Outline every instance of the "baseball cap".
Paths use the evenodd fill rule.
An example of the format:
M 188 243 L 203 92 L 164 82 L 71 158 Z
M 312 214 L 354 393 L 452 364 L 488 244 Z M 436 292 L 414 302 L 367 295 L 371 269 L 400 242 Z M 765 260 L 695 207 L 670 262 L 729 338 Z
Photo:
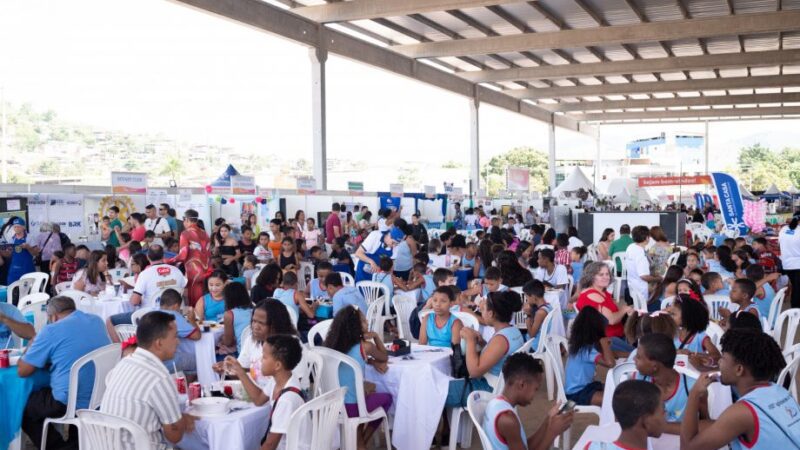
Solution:
M 16 217 L 12 219 L 12 225 L 16 225 L 25 226 L 26 224 L 25 220 L 21 218 L 17 217 Z
M 404 240 L 406 235 L 405 234 L 402 230 L 397 227 L 392 227 L 391 232 L 390 230 L 390 235 L 393 240 L 397 242 L 400 242 Z

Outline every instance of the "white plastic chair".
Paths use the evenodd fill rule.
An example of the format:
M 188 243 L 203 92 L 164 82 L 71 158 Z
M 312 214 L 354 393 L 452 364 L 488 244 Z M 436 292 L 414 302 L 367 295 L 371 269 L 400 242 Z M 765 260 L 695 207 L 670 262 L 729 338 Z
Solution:
M 68 289 L 63 291 L 58 295 L 65 296 L 71 298 L 75 302 L 76 306 L 80 304 L 82 300 L 87 299 L 93 302 L 94 298 L 89 294 L 85 292 L 73 289 Z
M 572 448 L 572 450 L 583 450 L 589 442 L 604 442 L 611 443 L 616 441 L 619 437 L 621 433 L 621 428 L 618 422 L 614 422 L 606 425 L 588 425 L 576 444 Z
M 106 376 L 121 358 L 120 344 L 110 344 L 93 351 L 76 360 L 70 370 L 68 395 L 65 415 L 59 418 L 49 418 L 45 419 L 42 437 L 42 450 L 44 450 L 46 444 L 49 425 L 54 424 L 72 425 L 80 427 L 80 422 L 76 417 L 77 398 L 78 392 L 79 373 L 82 368 L 90 363 L 94 365 L 95 373 L 91 396 L 88 407 L 89 410 L 97 410 L 106 388 Z M 100 448 L 115 448 L 113 447 L 96 447 Z
M 612 369 L 612 377 L 614 381 L 614 386 L 610 387 L 612 390 L 623 381 L 630 379 L 630 375 L 637 372 L 636 366 L 634 362 L 626 362 L 619 364 Z
M 666 261 L 666 266 L 668 267 L 674 265 L 676 265 L 681 254 L 680 252 L 675 252 L 670 255 Z
M 787 289 L 789 288 L 785 287 L 779 290 L 775 295 L 769 309 L 768 316 L 767 320 L 769 328 L 764 330 L 765 331 L 774 330 L 778 316 L 783 310 L 783 306 Z
M 333 319 L 327 319 L 319 322 L 311 327 L 308 333 L 308 344 L 311 348 L 318 347 L 315 343 L 315 339 L 318 335 L 322 341 L 324 341 L 333 322 Z
M 634 309 L 641 311 L 648 311 L 647 299 L 642 297 L 640 293 L 634 290 L 630 290 L 630 295 L 633 301 L 633 305 Z
M 513 314 L 512 319 L 510 323 L 520 330 L 526 330 L 527 326 L 526 321 L 527 316 L 524 311 L 518 311 Z
M 285 305 L 284 305 L 290 317 L 291 322 L 295 325 L 295 327 L 298 325 L 299 319 L 298 315 L 294 308 L 291 308 Z
M 719 308 L 725 308 L 733 312 L 738 309 L 738 305 L 731 303 L 729 296 L 719 295 L 708 295 L 703 297 L 709 309 L 709 314 L 711 319 L 717 321 L 721 320 L 721 316 L 719 313 Z
M 590 244 L 587 248 L 587 252 L 586 256 L 588 261 L 594 262 L 599 260 L 599 253 L 598 255 L 596 244 L 592 243 L 594 244 Z
M 17 306 L 20 310 L 27 305 L 43 301 L 48 301 L 50 297 L 47 293 L 39 292 L 37 293 L 32 293 L 25 296 L 20 299 Z
M 19 279 L 24 280 L 30 280 L 31 284 L 30 293 L 41 293 L 45 292 L 49 282 L 50 276 L 48 273 L 40 272 L 32 272 L 24 275 Z
M 795 341 L 795 337 L 800 323 L 800 308 L 791 308 L 780 313 L 777 319 L 773 333 L 773 337 L 783 350 L 789 349 Z M 781 338 L 785 331 L 785 336 L 782 341 Z
M 368 309 L 366 313 L 366 318 L 369 330 L 382 335 L 383 331 L 383 318 L 381 315 L 384 305 L 384 298 L 380 297 L 368 305 Z
M 309 448 L 314 449 L 330 448 L 331 444 L 334 440 L 337 426 L 343 416 L 347 416 L 343 407 L 344 396 L 347 388 L 340 388 L 317 397 L 298 408 L 291 416 L 286 434 L 286 450 L 299 450 L 304 435 L 311 437 Z
M 724 333 L 724 331 L 718 324 L 713 322 L 709 322 L 706 330 L 706 334 L 717 348 L 719 348 L 721 338 Z
M 407 339 L 411 341 L 415 341 L 411 332 L 410 323 L 410 317 L 417 305 L 415 299 L 406 295 L 395 295 L 392 301 L 398 320 L 398 334 L 401 339 Z
M 17 305 L 20 299 L 25 296 L 31 293 L 32 282 L 31 279 L 25 279 L 21 278 L 8 286 L 7 289 L 7 295 L 6 302 L 12 304 Z
M 382 425 L 385 431 L 385 443 L 392 443 L 388 422 L 387 413 L 382 407 L 369 412 L 367 410 L 364 389 L 364 376 L 359 365 L 353 358 L 334 350 L 323 347 L 317 347 L 313 350 L 322 356 L 324 361 L 319 379 L 321 384 L 321 391 L 325 393 L 338 389 L 341 385 L 339 379 L 339 366 L 343 364 L 349 367 L 354 373 L 354 383 L 359 415 L 356 417 L 350 418 L 343 414 L 342 419 L 345 424 L 342 449 L 356 449 L 357 430 L 359 425 L 377 420 L 382 420 Z
M 117 335 L 122 342 L 136 335 L 137 327 L 136 325 L 128 324 L 121 324 L 114 327 Z
M 618 252 L 613 254 L 611 259 L 614 263 L 615 272 L 618 260 L 621 268 L 621 273 L 614 273 L 615 277 L 619 277 L 623 279 L 623 280 L 627 279 L 627 270 L 625 266 L 625 252 Z
M 322 393 L 320 384 L 318 380 L 323 368 L 324 360 L 322 356 L 314 351 L 314 349 L 306 346 L 304 346 L 301 360 L 299 364 L 303 366 L 296 368 L 294 372 L 297 376 L 302 388 L 310 393 L 313 398 Z M 315 383 L 312 390 L 312 380 Z
M 342 278 L 343 286 L 351 287 L 355 287 L 355 281 L 353 277 L 353 276 L 346 272 L 338 272 Z
M 798 375 L 800 375 L 800 358 L 793 358 L 779 374 L 776 385 L 783 386 L 789 378 L 791 380 L 788 389 L 796 401 L 800 401 L 798 394 Z
M 661 310 L 664 310 L 671 306 L 674 302 L 675 296 L 665 297 L 661 302 Z
M 480 332 L 480 325 L 476 317 L 468 313 L 459 311 L 454 311 L 456 312 L 451 313 L 456 316 L 462 323 L 463 326 L 471 328 L 476 331 Z
M 300 265 L 297 275 L 298 279 L 298 290 L 305 291 L 306 287 L 306 276 L 309 276 L 309 280 L 314 278 L 314 267 L 312 263 L 303 261 Z
M 488 437 L 482 427 L 482 423 L 485 416 L 485 411 L 488 403 L 494 396 L 493 394 L 483 391 L 474 391 L 468 396 L 467 403 L 467 411 L 474 426 L 478 432 L 482 447 L 485 450 L 493 450 L 493 447 Z
M 154 310 L 155 309 L 151 308 L 142 307 L 133 312 L 131 316 L 131 322 L 133 325 L 137 325 L 139 320 L 146 314 Z
M 59 295 L 64 291 L 71 288 L 71 281 L 65 281 L 59 283 L 55 285 L 55 291 L 57 295 Z
M 96 411 L 83 409 L 76 412 L 80 430 L 79 438 L 80 442 L 79 448 L 92 450 L 99 449 L 116 449 L 130 447 L 127 442 L 133 441 L 133 449 L 138 450 L 152 450 L 148 433 L 137 423 L 128 419 Z
M 29 303 L 19 309 L 23 317 L 29 314 L 32 314 L 34 318 L 34 328 L 37 333 L 46 325 L 48 320 L 46 306 L 47 308 L 47 299 Z
M 390 302 L 389 288 L 385 285 L 383 283 L 371 281 L 363 281 L 356 283 L 357 289 L 361 292 L 369 308 L 373 302 L 383 298 L 381 314 L 381 317 L 378 324 L 380 327 L 373 331 L 382 332 L 385 321 L 395 318 L 391 314 L 389 300 Z

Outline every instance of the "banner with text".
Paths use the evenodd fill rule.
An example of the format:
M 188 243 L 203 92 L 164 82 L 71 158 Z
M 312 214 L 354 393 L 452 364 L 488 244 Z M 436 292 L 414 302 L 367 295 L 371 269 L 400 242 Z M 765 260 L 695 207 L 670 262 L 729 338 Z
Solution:
M 726 227 L 730 230 L 737 230 L 741 236 L 746 233 L 747 227 L 744 222 L 744 208 L 742 198 L 737 181 L 731 176 L 725 173 L 713 172 L 711 175 L 713 179 L 714 186 L 717 191 L 719 200 L 719 207 Z
M 530 173 L 528 168 L 513 168 L 509 167 L 506 171 L 507 177 L 507 190 L 512 192 L 516 191 L 529 192 Z
M 392 197 L 402 197 L 403 195 L 403 184 L 390 184 L 390 193 Z
M 232 194 L 237 195 L 256 195 L 257 191 L 256 187 L 255 178 L 252 176 L 237 175 L 233 175 L 230 179 L 231 179 L 231 190 Z
M 301 176 L 296 179 L 298 193 L 303 194 L 312 194 L 316 193 L 316 179 L 312 176 Z
M 711 177 L 706 175 L 700 175 L 696 176 L 687 176 L 645 177 L 638 178 L 638 186 L 641 187 L 676 186 L 683 185 L 693 185 L 712 184 Z
M 363 194 L 364 188 L 364 183 L 362 182 L 350 181 L 348 183 L 348 189 L 349 191 L 351 196 L 358 196 Z
M 115 194 L 140 194 L 145 195 L 147 192 L 147 173 L 129 172 L 111 172 L 111 178 L 112 192 Z
M 85 234 L 84 225 L 87 219 L 84 215 L 84 196 L 80 194 L 60 194 L 56 195 L 40 195 L 28 199 L 29 219 L 29 228 L 32 234 L 38 234 L 40 228 L 43 223 L 59 224 L 62 232 L 75 239 Z

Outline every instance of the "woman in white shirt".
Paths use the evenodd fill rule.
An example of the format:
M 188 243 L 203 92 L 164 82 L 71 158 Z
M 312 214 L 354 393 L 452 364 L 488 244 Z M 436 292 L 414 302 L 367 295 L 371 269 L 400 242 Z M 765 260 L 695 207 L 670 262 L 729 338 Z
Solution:
M 790 223 L 782 228 L 779 233 L 779 243 L 781 254 L 780 256 L 785 274 L 788 276 L 792 286 L 791 295 L 791 308 L 800 308 L 800 232 L 797 228 L 800 216 L 796 215 L 791 219 Z

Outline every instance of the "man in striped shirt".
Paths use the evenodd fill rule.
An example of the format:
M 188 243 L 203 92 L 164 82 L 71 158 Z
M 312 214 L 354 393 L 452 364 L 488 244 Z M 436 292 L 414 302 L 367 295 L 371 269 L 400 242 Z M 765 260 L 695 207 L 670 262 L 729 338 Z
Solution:
M 145 315 L 140 319 L 137 329 L 138 348 L 131 356 L 122 359 L 107 377 L 107 387 L 101 403 L 101 411 L 131 420 L 139 424 L 149 433 L 153 449 L 167 449 L 169 445 L 164 439 L 173 444 L 180 442 L 185 432 L 193 431 L 195 418 L 181 412 L 178 400 L 178 395 L 174 380 L 162 362 L 172 359 L 176 352 L 179 341 L 174 315 L 159 311 L 154 311 Z M 133 443 L 129 442 L 125 449 L 133 449 Z

